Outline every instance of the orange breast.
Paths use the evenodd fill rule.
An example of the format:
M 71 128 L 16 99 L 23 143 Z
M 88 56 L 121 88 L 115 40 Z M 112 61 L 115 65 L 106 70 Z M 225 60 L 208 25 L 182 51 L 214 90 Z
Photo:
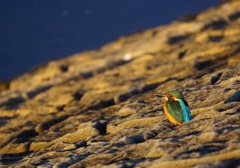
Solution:
M 169 121 L 175 125 L 178 125 L 182 123 L 177 122 L 169 113 L 167 109 L 167 106 L 165 101 L 164 106 L 164 110 L 165 114 L 169 120 Z

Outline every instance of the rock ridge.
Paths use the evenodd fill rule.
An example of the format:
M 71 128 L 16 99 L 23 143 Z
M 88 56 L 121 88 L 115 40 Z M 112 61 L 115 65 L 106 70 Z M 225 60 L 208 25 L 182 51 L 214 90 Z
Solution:
M 240 167 L 240 90 L 240 0 L 232 0 L 208 9 L 188 19 L 187 18 L 165 25 L 121 37 L 117 40 L 98 49 L 75 54 L 65 58 L 49 62 L 6 83 L 0 84 L 0 167 L 96 167 L 100 168 L 109 167 L 229 167 Z M 172 126 L 163 113 L 163 100 L 153 96 L 156 92 L 162 94 L 175 89 L 180 90 L 184 95 L 190 106 L 193 118 L 190 122 L 177 126 Z

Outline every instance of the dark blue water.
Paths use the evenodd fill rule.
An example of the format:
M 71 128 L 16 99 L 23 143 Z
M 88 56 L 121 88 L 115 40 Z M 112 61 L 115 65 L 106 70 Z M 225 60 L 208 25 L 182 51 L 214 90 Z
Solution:
M 132 33 L 136 31 L 158 26 L 162 24 L 166 24 L 177 19 L 184 14 L 189 13 L 197 13 L 209 7 L 217 4 L 220 0 L 44 0 L 1 0 L 0 6 L 0 79 L 9 79 L 17 76 L 29 70 L 39 64 L 50 60 L 62 58 L 69 55 L 86 50 L 97 48 L 107 43 L 117 39 L 119 36 Z

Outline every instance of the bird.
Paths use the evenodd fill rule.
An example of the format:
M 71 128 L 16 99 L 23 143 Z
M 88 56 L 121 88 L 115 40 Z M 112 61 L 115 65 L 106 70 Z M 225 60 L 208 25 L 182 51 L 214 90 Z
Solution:
M 173 91 L 169 91 L 168 93 L 163 95 L 155 94 L 155 96 L 159 97 L 163 97 L 167 100 L 164 103 L 164 111 L 166 116 L 170 122 L 174 125 L 178 125 L 188 122 L 192 119 L 191 112 L 189 106 L 182 93 L 178 91 L 174 90 Z

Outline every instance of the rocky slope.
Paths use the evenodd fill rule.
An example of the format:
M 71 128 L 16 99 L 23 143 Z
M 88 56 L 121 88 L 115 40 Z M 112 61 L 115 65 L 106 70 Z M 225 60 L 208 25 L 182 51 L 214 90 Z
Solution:
M 37 68 L 9 82 L 9 86 L 5 83 L 1 85 L 0 100 L 0 167 L 7 167 L 112 167 L 234 167 L 240 167 L 240 48 L 240 0 L 226 2 L 216 7 L 211 8 L 195 16 L 185 17 L 168 25 L 161 26 L 119 38 L 119 39 L 98 49 L 73 55 L 60 60 L 52 61 Z M 163 100 L 153 96 L 156 92 L 162 94 L 175 89 L 182 91 L 191 108 L 193 121 L 174 127 L 166 118 L 163 112 Z

